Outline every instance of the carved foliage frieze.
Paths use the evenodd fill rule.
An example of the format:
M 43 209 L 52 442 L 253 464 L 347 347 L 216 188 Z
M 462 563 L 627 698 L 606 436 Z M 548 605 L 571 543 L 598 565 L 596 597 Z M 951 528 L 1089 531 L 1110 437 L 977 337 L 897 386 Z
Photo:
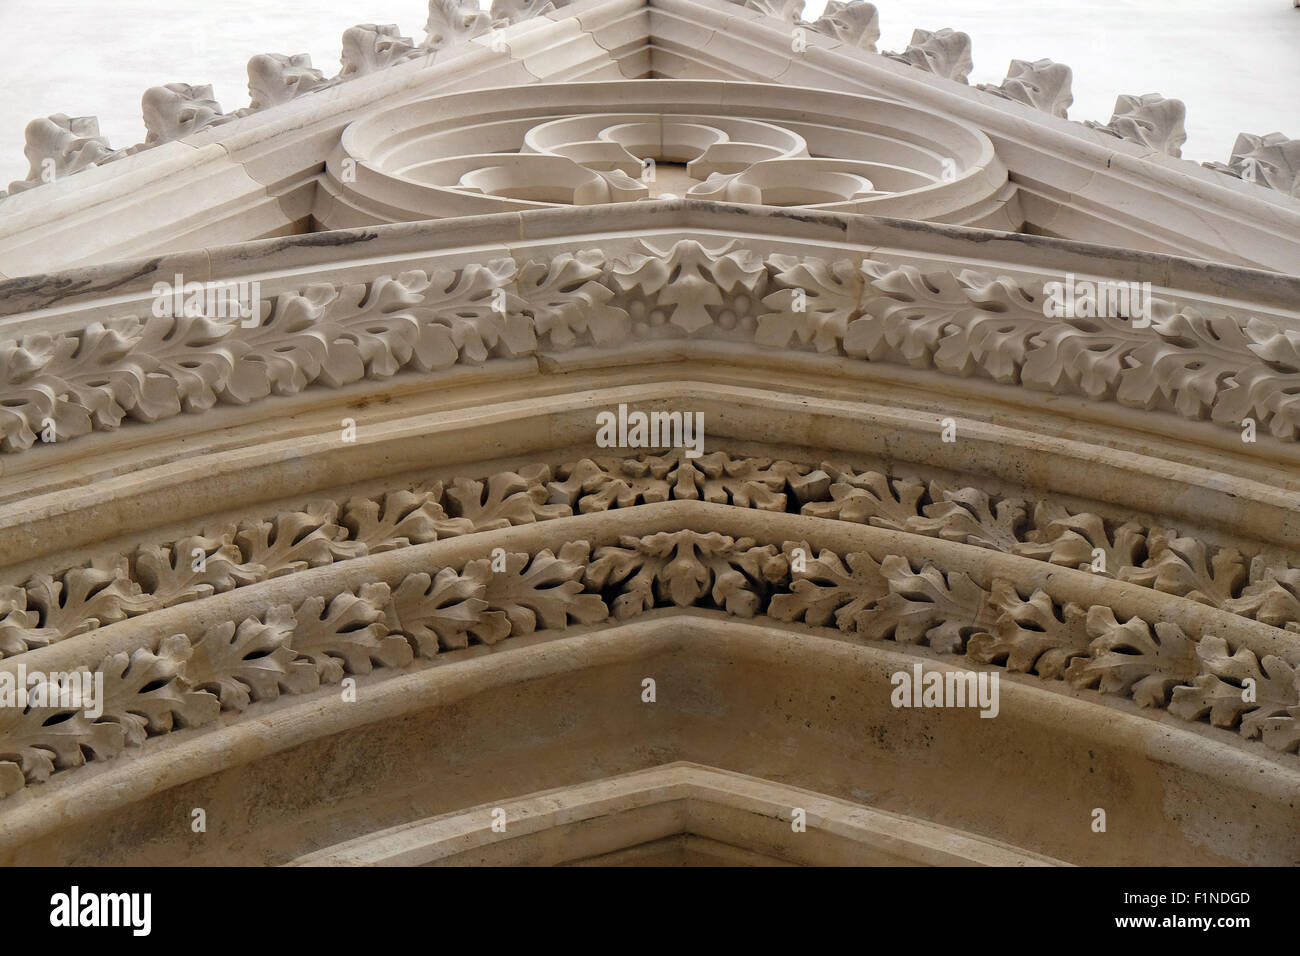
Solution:
M 960 377 L 984 377 L 1006 385 L 1173 413 L 1238 429 L 1247 417 L 1282 441 L 1300 436 L 1300 333 L 1255 316 L 1240 316 L 1155 297 L 1146 328 L 1126 317 L 1053 318 L 1045 315 L 1043 289 L 972 270 L 928 270 L 871 259 L 797 257 L 682 240 L 662 250 L 646 245 L 646 253 L 611 257 L 593 250 L 521 262 L 505 259 L 336 286 L 319 283 L 263 303 L 251 329 L 236 319 L 181 315 L 106 317 L 67 334 L 35 333 L 0 343 L 0 449 L 11 452 L 29 449 L 51 422 L 59 441 L 120 426 L 127 420 L 148 423 L 225 404 L 242 405 L 314 386 L 336 388 L 359 381 L 583 347 L 614 348 L 639 340 L 670 338 L 715 339 L 905 365 Z
M 400 669 L 443 652 L 546 630 L 629 620 L 657 608 L 701 608 L 744 618 L 766 616 L 785 624 L 836 629 L 857 638 L 926 646 L 936 652 L 1134 700 L 1190 721 L 1205 720 L 1286 753 L 1300 747 L 1300 689 L 1294 660 L 1256 653 L 1218 632 L 1192 637 L 1174 622 L 1120 616 L 1107 606 L 1060 602 L 1040 588 L 1026 594 L 1012 581 L 997 578 L 987 590 L 965 573 L 898 554 L 840 553 L 803 541 L 768 542 L 688 529 L 622 537 L 608 546 L 573 540 L 557 552 L 542 549 L 483 559 L 410 573 L 393 586 L 378 581 L 269 608 L 257 615 L 162 639 L 155 647 L 110 655 L 93 665 L 105 681 L 96 714 L 56 705 L 0 709 L 0 792 L 9 793 L 91 760 L 109 759 L 158 735 L 211 723 L 223 712 L 239 714 L 258 702 L 303 693 L 381 668 Z M 1257 693 L 1242 693 L 1248 679 Z
M 1190 600 L 1300 634 L 1300 558 L 1265 548 L 1246 554 L 1170 528 L 1068 509 L 1050 498 L 994 495 L 980 488 L 875 471 L 862 472 L 831 462 L 812 464 L 732 456 L 716 451 L 693 460 L 679 455 L 588 459 L 553 467 L 541 464 L 479 478 L 427 482 L 369 497 L 310 501 L 301 507 L 168 541 L 138 545 L 129 553 L 0 585 L 0 658 L 11 657 L 123 620 L 311 568 L 467 534 L 666 501 L 699 501 L 855 523 L 964 544 L 1081 570 Z

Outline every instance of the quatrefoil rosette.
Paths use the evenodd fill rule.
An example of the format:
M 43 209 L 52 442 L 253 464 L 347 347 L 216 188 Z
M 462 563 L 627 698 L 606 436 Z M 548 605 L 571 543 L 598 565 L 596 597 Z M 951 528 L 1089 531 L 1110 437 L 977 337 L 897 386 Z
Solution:
M 709 81 L 639 80 L 610 83 L 543 85 L 509 92 L 486 90 L 435 97 L 396 107 L 348 125 L 328 165 L 315 217 L 328 229 L 560 206 L 577 206 L 683 197 L 747 204 L 806 207 L 963 224 L 986 224 L 999 213 L 1012 187 L 990 141 L 977 129 L 935 114 L 878 98 L 791 87 Z

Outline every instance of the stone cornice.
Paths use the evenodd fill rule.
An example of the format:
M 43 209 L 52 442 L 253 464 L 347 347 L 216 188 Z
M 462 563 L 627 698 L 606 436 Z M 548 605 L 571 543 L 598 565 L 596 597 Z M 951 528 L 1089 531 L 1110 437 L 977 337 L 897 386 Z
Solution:
M 363 380 L 382 381 L 403 372 L 430 375 L 456 366 L 589 349 L 612 354 L 640 342 L 724 341 L 761 349 L 788 349 L 931 370 L 960 379 L 980 376 L 1010 386 L 1168 412 L 1240 431 L 1248 418 L 1278 439 L 1295 442 L 1300 432 L 1300 337 L 1300 318 L 1227 313 L 1161 288 L 1149 304 L 1151 324 L 1141 329 L 1131 318 L 1057 319 L 1045 316 L 1046 283 L 1067 279 L 1047 272 L 1037 283 L 957 268 L 920 268 L 879 255 L 803 256 L 769 252 L 753 243 L 661 238 L 622 255 L 581 248 L 539 259 L 505 257 L 379 277 L 360 283 L 310 285 L 261 305 L 260 325 L 245 329 L 238 320 L 130 314 L 112 304 L 77 330 L 55 335 L 34 332 L 0 346 L 0 448 L 12 452 L 29 449 L 52 423 L 59 442 L 120 427 L 128 418 L 141 423 L 298 393 L 312 385 L 337 388 Z
M 970 227 L 829 211 L 749 206 L 701 199 L 661 199 L 656 202 L 496 213 L 451 221 L 404 222 L 231 243 L 215 243 L 190 251 L 143 257 L 0 280 L 0 333 L 10 337 L 27 324 L 50 332 L 78 328 L 109 306 L 116 317 L 146 307 L 153 284 L 181 275 L 200 282 L 258 279 L 274 293 L 342 273 L 362 281 L 384 272 L 405 272 L 433 261 L 454 263 L 478 252 L 477 258 L 527 257 L 557 244 L 574 252 L 598 245 L 611 253 L 635 252 L 642 237 L 670 244 L 678 238 L 723 237 L 775 246 L 782 251 L 836 257 L 844 250 L 904 254 L 912 260 L 959 261 L 972 268 L 1008 271 L 1016 275 L 1072 272 L 1124 281 L 1146 281 L 1211 301 L 1235 302 L 1267 312 L 1293 311 L 1300 298 L 1300 276 L 1255 268 L 1096 243 Z

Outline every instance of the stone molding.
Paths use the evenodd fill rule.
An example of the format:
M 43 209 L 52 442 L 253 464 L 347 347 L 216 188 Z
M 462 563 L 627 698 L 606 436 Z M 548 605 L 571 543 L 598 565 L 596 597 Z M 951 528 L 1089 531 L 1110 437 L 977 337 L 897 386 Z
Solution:
M 510 258 L 341 285 L 315 284 L 263 304 L 259 326 L 244 329 L 235 318 L 106 316 L 68 334 L 32 333 L 0 345 L 0 448 L 11 453 L 30 449 L 51 420 L 60 441 L 119 428 L 128 419 L 142 424 L 300 392 L 312 384 L 335 389 L 361 380 L 384 380 L 404 371 L 426 374 L 501 358 L 562 353 L 582 346 L 606 351 L 648 341 L 713 339 L 928 369 L 961 378 L 976 376 L 1011 386 L 1166 412 L 1239 430 L 1248 416 L 1275 437 L 1291 443 L 1300 433 L 1300 332 L 1252 316 L 1240 317 L 1154 299 L 1152 325 L 1142 329 L 1123 319 L 1051 319 L 1042 314 L 1043 289 L 969 270 L 925 270 L 871 258 L 797 257 L 680 239 L 664 248 L 645 243 L 644 254 L 608 257 L 594 249 L 519 262 Z
M 100 560 L 0 583 L 0 659 L 14 657 L 114 623 L 317 567 L 474 533 L 661 502 L 698 500 L 759 511 L 800 514 L 946 540 L 1084 571 L 1184 598 L 1280 629 L 1300 633 L 1300 555 L 1262 544 L 1247 552 L 1213 545 L 1169 526 L 1069 508 L 1048 496 L 992 494 L 981 488 L 870 470 L 862 472 L 831 462 L 814 464 L 728 455 L 717 451 L 694 461 L 677 456 L 588 459 L 552 466 L 540 463 L 509 472 L 420 483 L 374 495 L 315 499 L 300 507 L 188 534 L 173 541 L 151 541 Z M 203 553 L 203 571 L 193 571 L 194 555 Z M 1094 570 L 1098 549 L 1104 558 L 1104 569 Z
M 667 825 L 646 834 L 644 824 L 636 829 L 641 841 L 663 839 L 681 832 L 726 846 L 747 847 L 755 835 L 727 815 L 739 812 L 762 832 L 761 858 L 815 864 L 825 861 L 801 848 L 799 838 L 791 834 L 788 817 L 793 806 L 806 810 L 810 827 L 836 841 L 843 854 L 836 860 L 857 865 L 900 865 L 1063 866 L 1062 861 L 909 816 L 882 811 L 754 777 L 687 762 L 675 763 L 511 800 L 502 807 L 508 819 L 520 821 L 505 853 L 480 822 L 495 806 L 485 806 L 415 821 L 325 848 L 292 861 L 292 866 L 459 866 L 516 864 L 524 853 L 529 866 L 571 863 L 593 840 L 575 832 L 575 824 L 606 823 L 612 815 L 630 814 L 671 803 L 676 808 Z M 533 838 L 562 827 L 566 837 L 554 850 L 532 848 Z M 624 848 L 596 837 L 600 849 L 588 853 L 617 851 Z
M 7 792 L 144 744 L 151 737 L 228 720 L 282 694 L 306 693 L 379 668 L 400 669 L 476 643 L 492 645 L 541 632 L 627 621 L 653 611 L 685 609 L 743 619 L 766 617 L 786 627 L 829 629 L 856 640 L 886 641 L 1033 676 L 1050 686 L 1099 691 L 1190 721 L 1231 729 L 1280 753 L 1294 753 L 1300 744 L 1300 635 L 1255 625 L 1169 595 L 1140 599 L 1124 584 L 1062 567 L 1051 574 L 1025 573 L 1032 562 L 959 543 L 860 525 L 852 538 L 861 550 L 835 543 L 849 540 L 824 518 L 773 514 L 755 523 L 750 512 L 701 501 L 675 501 L 603 513 L 598 537 L 589 518 L 573 517 L 460 542 L 436 542 L 344 562 L 334 576 L 321 570 L 297 576 L 290 592 L 265 581 L 234 605 L 230 594 L 183 604 L 147 627 L 133 627 L 123 648 L 89 660 L 83 637 L 28 658 L 45 671 L 95 668 L 105 675 L 103 714 L 96 719 L 54 708 L 0 709 L 0 786 Z M 475 557 L 441 561 L 448 547 Z M 812 533 L 796 539 L 781 533 L 792 526 Z M 210 624 L 199 628 L 190 615 L 199 610 Z M 1255 684 L 1253 700 L 1241 690 L 1247 677 Z M 235 606 L 264 608 L 250 615 L 234 613 Z

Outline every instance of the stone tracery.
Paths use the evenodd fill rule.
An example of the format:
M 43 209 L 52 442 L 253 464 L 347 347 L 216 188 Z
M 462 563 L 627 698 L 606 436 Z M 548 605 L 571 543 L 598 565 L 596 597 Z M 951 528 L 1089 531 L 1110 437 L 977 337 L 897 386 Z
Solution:
M 1006 180 L 988 142 L 976 131 L 884 101 L 819 93 L 794 96 L 760 86 L 696 84 L 689 94 L 678 82 L 644 81 L 588 84 L 514 92 L 508 110 L 490 92 L 442 97 L 387 111 L 352 125 L 344 131 L 340 151 L 332 158 L 319 220 L 331 227 L 559 205 L 639 201 L 670 192 L 692 198 L 895 214 L 909 212 L 937 220 L 969 222 L 992 213 L 1005 198 Z M 814 100 L 824 121 L 811 123 L 799 118 Z

